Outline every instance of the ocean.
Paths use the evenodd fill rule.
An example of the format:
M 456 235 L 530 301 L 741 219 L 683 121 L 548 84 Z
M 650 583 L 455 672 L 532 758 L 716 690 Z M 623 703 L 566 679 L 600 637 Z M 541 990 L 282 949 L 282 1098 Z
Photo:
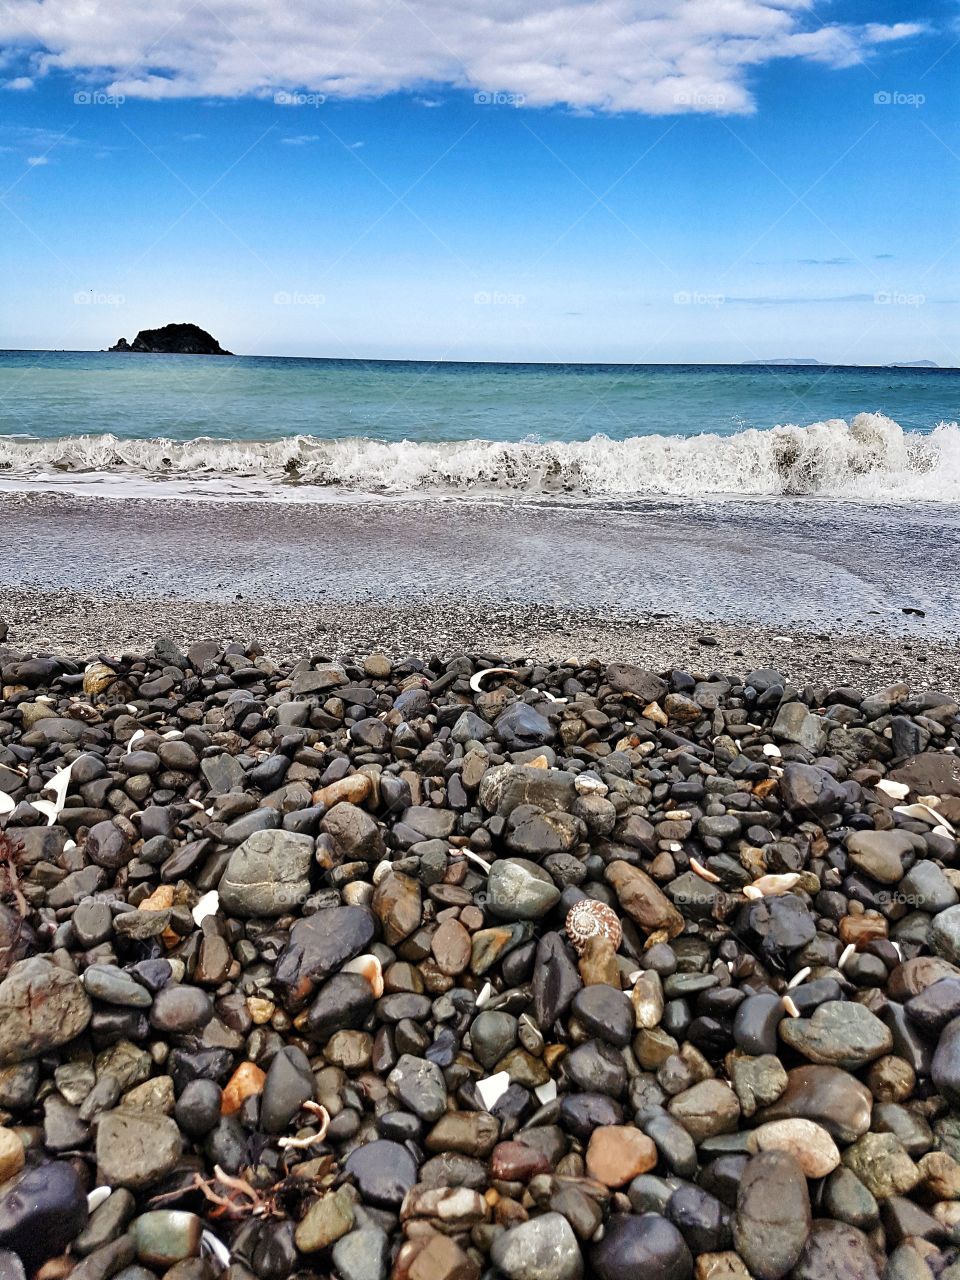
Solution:
M 960 370 L 810 366 L 478 364 L 245 357 L 230 358 L 0 351 L 0 487 L 45 488 L 88 494 L 210 498 L 267 497 L 292 501 L 425 498 L 521 499 L 562 503 L 621 504 L 661 499 L 824 498 L 866 504 L 960 503 Z

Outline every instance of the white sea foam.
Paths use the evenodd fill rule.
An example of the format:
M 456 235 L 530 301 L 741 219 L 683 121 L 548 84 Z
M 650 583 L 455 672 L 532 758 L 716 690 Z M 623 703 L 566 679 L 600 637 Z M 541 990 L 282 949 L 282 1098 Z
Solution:
M 108 434 L 50 439 L 0 436 L 0 478 L 56 481 L 59 488 L 92 475 L 167 482 L 223 483 L 225 491 L 252 482 L 258 490 L 309 486 L 346 494 L 417 495 L 501 495 L 625 499 L 670 495 L 680 497 L 719 495 L 817 495 L 864 502 L 915 501 L 960 502 L 960 426 L 945 422 L 928 434 L 903 431 L 896 422 L 880 414 L 861 413 L 850 422 L 835 419 L 806 426 L 786 425 L 767 430 L 744 430 L 732 435 L 638 436 L 618 441 L 600 435 L 584 441 L 460 442 L 386 441 L 364 438 L 328 440 L 302 435 L 272 441 L 124 439 Z

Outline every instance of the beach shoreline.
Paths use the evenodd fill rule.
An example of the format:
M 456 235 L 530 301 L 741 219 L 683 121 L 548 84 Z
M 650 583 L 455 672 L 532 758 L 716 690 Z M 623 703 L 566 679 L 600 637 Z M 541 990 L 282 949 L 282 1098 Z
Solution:
M 213 601 L 177 597 L 2 587 L 0 591 L 0 617 L 10 628 L 3 646 L 9 652 L 56 654 L 78 659 L 148 651 L 159 637 L 168 636 L 180 646 L 207 639 L 258 645 L 271 660 L 288 660 L 321 655 L 336 656 L 381 651 L 391 656 L 481 653 L 512 661 L 621 660 L 664 671 L 673 668 L 702 673 L 718 671 L 742 674 L 757 668 L 776 668 L 794 685 L 852 686 L 873 691 L 902 681 L 914 689 L 960 693 L 960 647 L 954 641 L 896 637 L 877 631 L 820 632 L 795 627 L 643 615 L 594 609 L 508 603 L 497 605 L 467 597 L 440 597 L 405 603 L 389 601 Z

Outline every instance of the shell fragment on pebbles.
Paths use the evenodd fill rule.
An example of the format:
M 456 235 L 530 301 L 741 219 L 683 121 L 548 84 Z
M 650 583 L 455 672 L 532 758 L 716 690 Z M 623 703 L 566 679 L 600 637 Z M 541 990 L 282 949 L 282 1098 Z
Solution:
M 54 774 L 42 788 L 42 793 L 52 792 L 56 798 L 52 801 L 38 799 L 30 802 L 33 808 L 47 816 L 49 826 L 54 825 L 64 807 L 73 766 L 72 762 L 63 769 Z
M 7 792 L 0 792 L 0 817 L 15 811 L 16 804 L 12 797 Z
M 770 758 L 782 758 L 782 753 L 779 747 L 773 743 L 766 743 L 763 747 L 763 754 Z
M 231 1266 L 231 1253 L 223 1242 L 208 1229 L 204 1228 L 201 1233 L 200 1247 L 201 1253 L 211 1256 L 223 1269 Z
M 567 915 L 565 923 L 565 931 L 578 954 L 582 954 L 589 939 L 598 936 L 606 937 L 612 943 L 614 950 L 618 949 L 622 940 L 622 928 L 616 912 L 606 904 L 592 899 L 585 899 L 574 904 Z
M 894 812 L 927 824 L 935 828 L 945 828 L 944 833 L 950 835 L 954 834 L 954 829 L 947 819 L 928 804 L 919 802 L 913 804 L 894 807 Z
M 837 968 L 843 970 L 850 959 L 856 952 L 856 943 L 849 943 L 841 954 L 837 963 Z
M 87 1207 L 89 1213 L 93 1213 L 112 1193 L 112 1187 L 105 1185 L 101 1185 L 92 1189 L 87 1196 Z
M 470 689 L 474 692 L 482 692 L 484 681 L 489 677 L 495 675 L 506 675 L 515 676 L 519 674 L 515 668 L 505 667 L 493 667 L 484 669 L 475 673 L 471 677 L 469 683 Z
M 134 749 L 136 743 L 142 738 L 146 736 L 144 729 L 137 729 L 131 736 L 127 744 L 126 754 L 130 754 Z
M 392 870 L 392 865 L 389 860 L 383 859 L 375 867 L 372 874 L 372 882 L 374 886 L 378 885 Z
M 558 1095 L 557 1085 L 555 1080 L 551 1079 L 544 1083 L 535 1087 L 534 1092 L 541 1105 L 546 1105 L 556 1099 Z
M 486 982 L 480 991 L 476 998 L 475 1004 L 475 1008 L 482 1009 L 490 1000 L 493 993 L 493 989 L 490 982 Z
M 908 785 L 888 779 L 881 779 L 876 785 L 876 790 L 880 791 L 884 793 L 895 800 L 900 800 L 905 799 L 908 794 L 910 789 Z
M 800 1012 L 792 998 L 786 994 L 782 999 L 782 1005 L 788 1016 L 792 1018 L 798 1018 L 801 1016 Z
M 795 871 L 786 873 L 764 875 L 751 884 L 744 887 L 743 892 L 746 897 L 752 900 L 757 900 L 769 896 L 780 896 L 791 891 L 799 881 L 800 877 Z
M 798 971 L 790 980 L 787 986 L 788 991 L 793 989 L 805 981 L 812 971 L 812 967 L 808 966 Z
M 720 883 L 720 877 L 711 870 L 703 865 L 695 858 L 691 857 L 689 860 L 691 870 L 698 876 L 704 880 L 711 883 Z
M 471 850 L 465 848 L 461 851 L 466 859 L 472 862 L 483 869 L 485 873 L 489 873 L 492 869 L 492 864 L 488 862 Z
M 374 995 L 378 1000 L 383 994 L 384 986 L 381 964 L 377 956 L 371 953 L 367 953 L 353 958 L 345 963 L 342 967 L 341 972 L 359 974 L 365 978 L 373 991 Z
M 606 783 L 596 774 L 589 771 L 585 771 L 575 776 L 574 786 L 578 795 L 597 795 L 603 797 L 607 795 L 609 789 Z
M 477 1082 L 477 1089 L 485 1108 L 489 1112 L 510 1086 L 510 1077 L 508 1071 L 502 1071 Z
M 219 908 L 219 893 L 215 890 L 211 890 L 200 898 L 192 910 L 192 916 L 196 925 L 200 926 L 205 918 L 218 912 Z

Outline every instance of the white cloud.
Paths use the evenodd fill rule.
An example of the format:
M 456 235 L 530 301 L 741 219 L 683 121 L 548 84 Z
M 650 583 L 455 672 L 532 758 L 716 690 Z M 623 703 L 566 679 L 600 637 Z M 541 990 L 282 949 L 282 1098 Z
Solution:
M 8 90 L 17 91 L 26 91 L 34 88 L 34 82 L 32 78 L 28 76 L 20 76 L 4 83 L 3 88 Z
M 157 99 L 202 96 L 268 95 L 280 89 L 306 90 L 334 97 L 380 95 L 394 91 L 451 88 L 490 95 L 506 94 L 528 106 L 565 105 L 577 110 L 636 111 L 657 115 L 681 112 L 745 113 L 754 109 L 748 82 L 751 68 L 778 58 L 800 58 L 844 68 L 868 56 L 877 46 L 918 33 L 920 24 L 824 24 L 808 16 L 809 0 L 470 0 L 410 0 L 396 5 L 373 0 L 247 0 L 169 0 L 165 5 L 133 6 L 122 0 L 5 0 L 0 7 L 0 42 L 32 56 L 37 73 L 58 69 L 95 82 L 112 93 Z
M 48 158 L 44 155 L 36 155 L 34 156 L 27 157 L 27 164 L 30 166 L 35 167 L 47 165 L 49 162 Z

